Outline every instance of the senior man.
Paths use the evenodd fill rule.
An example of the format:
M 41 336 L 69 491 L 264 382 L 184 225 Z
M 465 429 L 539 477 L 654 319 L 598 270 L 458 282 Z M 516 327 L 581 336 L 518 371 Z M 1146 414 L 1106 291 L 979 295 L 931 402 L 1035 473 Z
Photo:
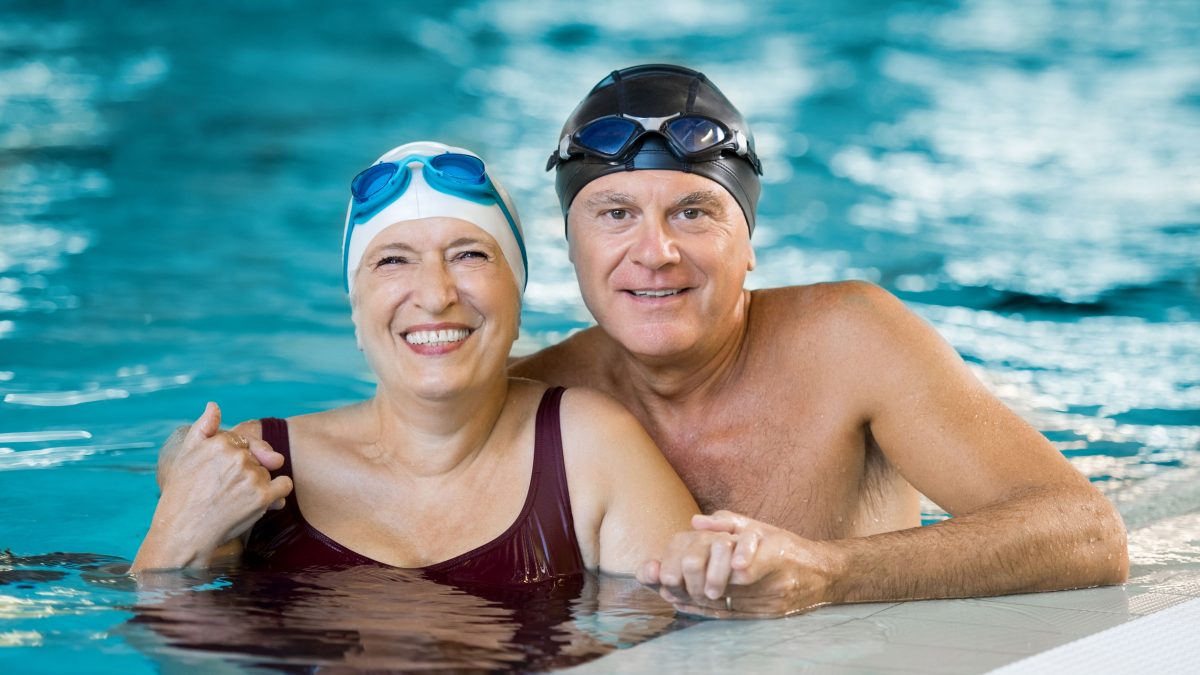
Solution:
M 751 243 L 761 168 L 743 115 L 702 74 L 679 66 L 643 65 L 614 72 L 593 88 L 568 119 L 550 162 L 566 221 L 569 250 L 585 303 L 599 324 L 511 365 L 511 373 L 558 385 L 595 387 L 625 404 L 647 429 L 707 513 L 670 543 L 661 561 L 648 561 L 638 575 L 682 611 L 718 616 L 778 617 L 826 603 L 974 596 L 1091 586 L 1124 581 L 1128 568 L 1124 526 L 1114 508 L 1048 441 L 995 398 L 933 329 L 885 291 L 868 283 L 846 282 L 746 291 L 743 280 L 756 263 Z M 948 521 L 920 527 L 919 492 L 952 514 Z M 178 445 L 178 434 L 164 447 L 164 464 Z
M 662 561 L 645 565 L 639 576 L 682 610 L 715 615 L 778 616 L 826 603 L 987 595 L 1123 582 L 1128 568 L 1124 526 L 1114 508 L 1047 440 L 994 397 L 934 330 L 883 289 L 865 283 L 847 282 L 747 291 L 742 284 L 756 262 L 751 242 L 761 170 L 744 117 L 703 74 L 676 66 L 646 65 L 614 72 L 596 86 L 570 115 L 551 161 L 566 222 L 569 248 L 585 303 L 599 325 L 513 364 L 512 373 L 567 386 L 593 386 L 622 402 L 638 417 L 706 511 L 725 509 L 693 523 L 697 531 L 676 537 Z M 953 515 L 944 522 L 920 528 L 919 492 Z

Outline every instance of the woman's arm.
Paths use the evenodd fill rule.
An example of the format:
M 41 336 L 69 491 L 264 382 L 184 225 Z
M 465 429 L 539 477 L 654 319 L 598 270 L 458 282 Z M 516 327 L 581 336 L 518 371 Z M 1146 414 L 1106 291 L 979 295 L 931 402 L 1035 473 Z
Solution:
M 588 567 L 608 573 L 633 574 L 643 561 L 659 558 L 675 533 L 691 529 L 690 520 L 700 509 L 678 476 L 635 418 L 616 401 L 596 391 L 583 388 L 571 388 L 564 394 L 561 414 L 564 454 L 577 536 Z
M 158 474 L 161 495 L 149 530 L 131 566 L 130 573 L 153 569 L 168 569 L 208 565 L 217 556 L 241 555 L 240 538 L 273 505 L 279 506 L 292 489 L 290 477 L 282 476 L 272 479 L 267 469 L 281 466 L 283 458 L 259 438 L 248 439 L 235 433 L 220 432 L 220 410 L 211 402 L 201 417 L 190 429 L 169 469 Z

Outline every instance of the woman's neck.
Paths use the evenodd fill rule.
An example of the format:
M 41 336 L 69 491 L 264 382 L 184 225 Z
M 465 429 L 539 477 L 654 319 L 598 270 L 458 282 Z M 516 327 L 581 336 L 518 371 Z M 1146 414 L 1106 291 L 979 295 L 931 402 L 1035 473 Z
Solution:
M 500 421 L 508 395 L 509 381 L 507 377 L 500 377 L 484 386 L 467 389 L 447 397 L 435 399 L 423 398 L 410 392 L 389 392 L 380 387 L 368 406 L 376 423 L 377 435 L 367 440 L 369 449 L 364 448 L 379 464 L 400 469 L 413 476 L 427 477 L 449 474 L 469 466 L 487 444 Z

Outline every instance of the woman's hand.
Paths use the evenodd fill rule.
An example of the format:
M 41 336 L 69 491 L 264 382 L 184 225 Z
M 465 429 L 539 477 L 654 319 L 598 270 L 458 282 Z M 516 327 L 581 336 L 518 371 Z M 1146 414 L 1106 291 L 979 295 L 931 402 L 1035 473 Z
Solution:
M 248 439 L 235 432 L 220 432 L 220 411 L 215 403 L 209 403 L 204 413 L 192 426 L 185 438 L 178 456 L 168 469 L 159 475 L 162 492 L 150 530 L 135 559 L 131 571 L 207 565 L 216 547 L 245 534 L 268 508 L 280 508 L 292 488 L 291 478 L 283 476 L 272 479 L 268 471 L 282 467 L 283 457 L 261 439 Z
M 727 511 L 719 511 L 709 516 L 693 516 L 693 531 L 676 534 L 661 561 L 651 560 L 641 565 L 637 577 L 644 584 L 658 588 L 660 595 L 682 612 L 720 618 L 774 618 L 806 610 L 832 601 L 830 592 L 838 559 L 835 550 L 826 543 L 808 540 L 776 527 Z

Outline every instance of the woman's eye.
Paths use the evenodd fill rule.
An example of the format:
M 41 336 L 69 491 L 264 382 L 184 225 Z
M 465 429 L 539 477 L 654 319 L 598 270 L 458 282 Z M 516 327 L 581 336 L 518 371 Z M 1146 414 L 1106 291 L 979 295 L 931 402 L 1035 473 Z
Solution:
M 388 265 L 394 265 L 405 264 L 409 262 L 408 259 L 401 256 L 386 256 L 378 260 L 375 266 L 376 269 Z

